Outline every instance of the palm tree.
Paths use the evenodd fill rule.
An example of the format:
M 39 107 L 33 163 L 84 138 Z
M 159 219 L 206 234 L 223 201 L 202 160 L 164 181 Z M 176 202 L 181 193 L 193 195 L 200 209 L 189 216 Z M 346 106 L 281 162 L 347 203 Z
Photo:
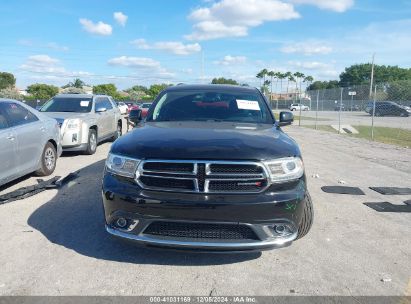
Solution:
M 264 84 L 266 80 L 265 78 L 266 78 L 268 71 L 267 69 L 265 69 L 261 70 L 261 71 L 257 73 L 256 77 L 263 80 L 262 84 L 264 85 Z
M 295 81 L 295 80 L 292 73 L 290 72 L 286 72 L 285 75 L 287 79 L 287 96 L 288 98 L 289 88 L 289 84 L 291 80 L 292 82 Z
M 271 92 L 270 100 L 272 99 L 273 89 L 273 79 L 276 75 L 277 74 L 273 71 L 270 71 L 266 74 L 271 78 L 270 82 L 271 86 L 270 94 Z
M 72 88 L 73 87 L 80 88 L 82 88 L 85 84 L 81 79 L 77 78 L 71 83 Z
M 311 76 L 306 76 L 303 81 L 305 83 L 307 83 L 306 89 L 309 87 L 314 80 L 315 79 Z
M 299 82 L 299 89 L 300 87 L 299 94 L 300 98 L 298 99 L 301 99 L 301 87 L 302 79 L 306 76 L 302 73 L 300 72 L 296 72 L 295 71 L 294 76 L 297 80 L 296 83 L 296 87 L 298 91 L 297 85 Z
M 278 75 L 279 80 L 280 78 L 280 100 L 282 96 L 282 88 L 283 80 L 287 78 L 286 74 L 284 73 L 279 72 Z

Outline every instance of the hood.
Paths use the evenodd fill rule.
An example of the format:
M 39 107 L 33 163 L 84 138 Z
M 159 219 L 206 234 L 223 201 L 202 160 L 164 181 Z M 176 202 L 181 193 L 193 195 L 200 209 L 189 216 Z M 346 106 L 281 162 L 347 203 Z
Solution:
M 85 117 L 91 113 L 86 113 L 68 112 L 41 112 L 41 113 L 50 117 L 54 118 L 59 121 L 71 118 L 81 118 Z
M 112 145 L 111 152 L 122 155 L 140 159 L 178 159 L 231 160 L 261 160 L 292 156 L 300 156 L 298 145 L 292 139 L 272 125 L 264 125 L 218 122 L 149 122 L 142 127 L 136 129 L 120 138 Z

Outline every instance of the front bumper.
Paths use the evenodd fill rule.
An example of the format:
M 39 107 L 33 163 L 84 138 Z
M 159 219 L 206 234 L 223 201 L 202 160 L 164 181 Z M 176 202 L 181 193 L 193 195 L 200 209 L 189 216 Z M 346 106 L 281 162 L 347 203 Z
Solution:
M 150 246 L 207 251 L 258 251 L 289 246 L 298 236 L 298 226 L 301 220 L 306 189 L 305 176 L 298 181 L 279 187 L 270 187 L 265 192 L 256 194 L 203 194 L 171 193 L 143 190 L 133 181 L 106 173 L 103 180 L 103 191 L 102 195 L 106 222 L 106 231 L 111 235 L 143 245 Z M 222 224 L 240 225 L 249 227 L 256 235 L 257 239 L 200 239 L 183 237 L 152 235 L 144 232 L 151 223 L 160 222 Z M 289 233 L 283 236 L 275 235 L 270 228 L 277 224 L 283 224 L 290 228 Z M 120 218 L 125 218 L 129 224 L 123 229 L 117 226 L 115 221 Z

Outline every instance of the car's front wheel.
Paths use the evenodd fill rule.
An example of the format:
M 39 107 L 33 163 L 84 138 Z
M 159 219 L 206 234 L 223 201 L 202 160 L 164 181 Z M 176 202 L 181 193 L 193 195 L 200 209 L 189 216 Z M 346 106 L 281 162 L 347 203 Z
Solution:
M 304 204 L 303 209 L 303 213 L 301 221 L 298 228 L 298 234 L 297 239 L 299 239 L 303 237 L 308 233 L 311 228 L 313 223 L 314 213 L 311 197 L 309 193 L 307 191 L 303 204 Z
M 54 171 L 56 166 L 57 156 L 56 148 L 54 146 L 51 142 L 48 142 L 45 146 L 42 153 L 40 164 L 40 169 L 36 171 L 36 175 L 41 176 L 46 176 L 51 175 Z
M 96 130 L 92 129 L 90 129 L 89 132 L 87 148 L 85 152 L 87 153 L 85 154 L 91 155 L 95 154 L 97 147 L 97 134 Z

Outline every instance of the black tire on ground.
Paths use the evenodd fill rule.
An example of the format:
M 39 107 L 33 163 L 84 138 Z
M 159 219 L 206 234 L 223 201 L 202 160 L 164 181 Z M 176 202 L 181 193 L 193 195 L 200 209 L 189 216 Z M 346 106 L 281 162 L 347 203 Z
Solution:
M 299 239 L 305 236 L 309 231 L 310 230 L 313 223 L 314 213 L 311 197 L 308 191 L 304 200 L 303 213 L 303 215 L 301 221 L 298 228 L 298 234 L 297 239 Z
M 112 141 L 114 141 L 120 137 L 122 136 L 122 126 L 121 122 L 118 122 L 117 125 L 116 133 L 115 134 L 112 138 Z
M 55 146 L 50 142 L 48 142 L 45 146 L 42 153 L 40 163 L 40 169 L 39 169 L 34 173 L 39 176 L 46 176 L 51 175 L 54 171 L 56 166 L 57 158 L 57 154 Z
M 97 134 L 96 130 L 92 129 L 90 129 L 89 132 L 87 148 L 85 152 L 88 155 L 92 155 L 96 152 L 97 146 Z

